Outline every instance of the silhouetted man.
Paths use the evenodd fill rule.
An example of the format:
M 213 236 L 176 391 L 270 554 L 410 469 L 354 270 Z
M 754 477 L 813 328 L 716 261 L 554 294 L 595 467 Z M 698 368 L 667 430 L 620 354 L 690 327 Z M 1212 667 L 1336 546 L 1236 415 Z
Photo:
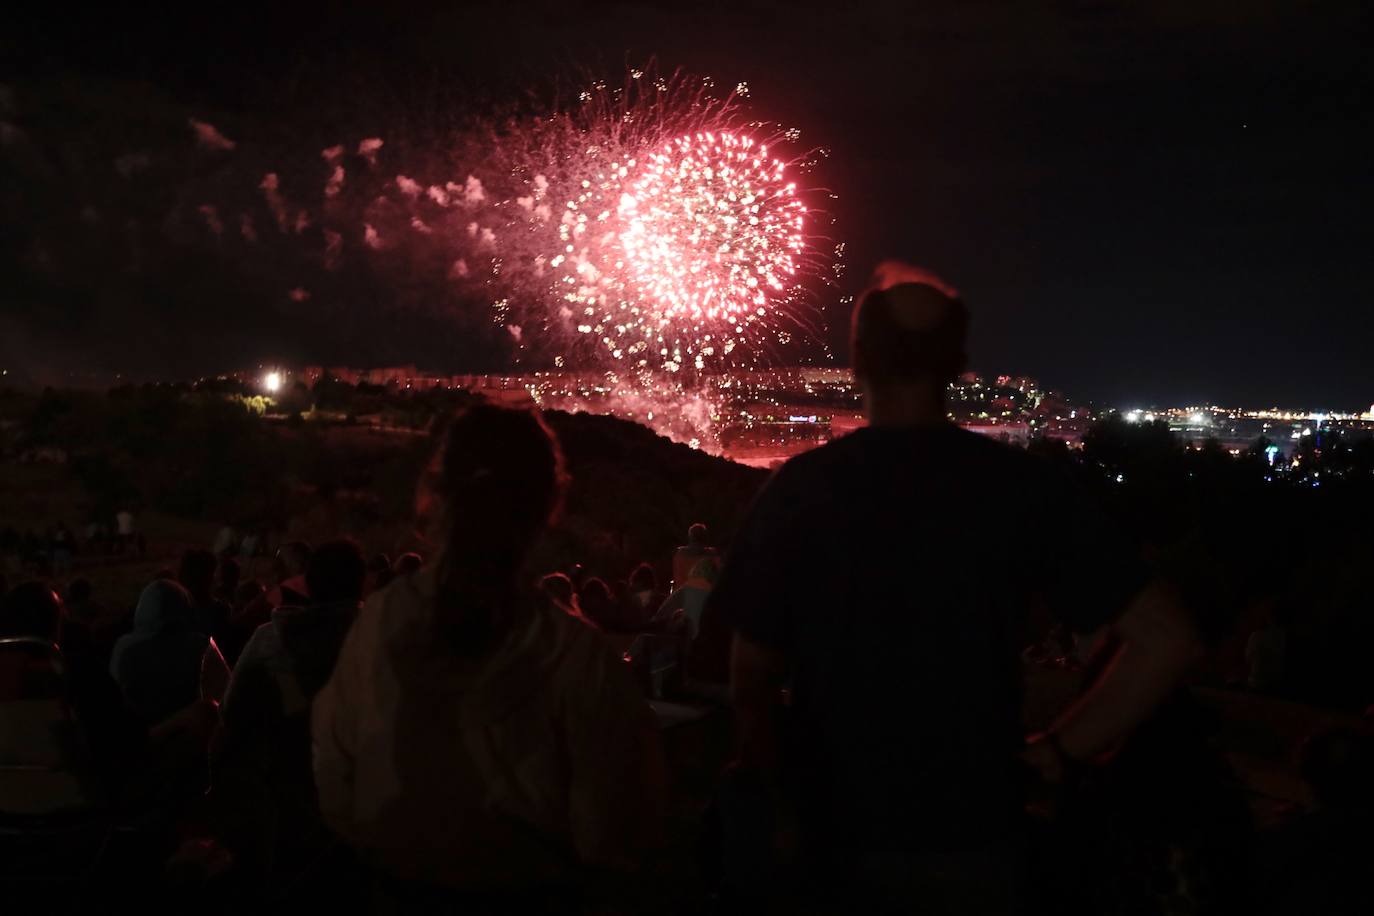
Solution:
M 776 851 L 808 866 L 801 873 L 839 895 L 845 909 L 918 906 L 921 912 L 1017 912 L 1022 900 L 1024 788 L 1028 763 L 1049 780 L 1115 745 L 1174 687 L 1201 650 L 1193 629 L 1166 588 L 1150 583 L 1137 558 L 1074 490 L 1025 453 L 962 430 L 946 420 L 947 384 L 964 369 L 967 313 L 957 294 L 932 275 L 892 262 L 881 265 L 855 312 L 852 332 L 854 376 L 862 387 L 869 426 L 789 461 L 764 488 L 734 544 L 706 613 L 723 615 L 736 628 L 730 675 L 746 761 L 761 773 L 773 802 Z M 1027 611 L 1041 602 L 1078 633 L 1112 626 L 1124 647 L 1100 682 L 1044 736 L 1023 737 L 1021 650 L 1029 641 Z M 784 741 L 778 726 L 779 694 L 790 686 Z

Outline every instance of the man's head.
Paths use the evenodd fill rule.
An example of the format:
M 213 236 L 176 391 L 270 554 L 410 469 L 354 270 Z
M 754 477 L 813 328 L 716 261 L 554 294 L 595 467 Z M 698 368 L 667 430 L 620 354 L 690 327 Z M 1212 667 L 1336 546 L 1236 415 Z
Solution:
M 654 591 L 657 587 L 657 576 L 653 566 L 646 562 L 638 565 L 630 575 L 629 584 L 632 591 Z
M 417 572 L 423 568 L 423 556 L 415 552 L 407 552 L 398 557 L 393 566 L 393 572 L 398 576 L 407 576 Z
M 179 566 L 177 579 L 197 601 L 203 601 L 210 593 L 218 563 L 213 553 L 204 549 L 195 548 L 184 551 Z
M 565 574 L 556 572 L 544 576 L 541 581 L 541 587 L 546 594 L 565 605 L 571 605 L 574 597 L 574 588 L 572 582 Z
M 706 525 L 699 522 L 691 525 L 688 530 L 688 545 L 695 547 L 705 547 L 708 543 L 709 533 Z
M 361 600 L 366 576 L 366 565 L 361 549 L 353 540 L 341 539 L 322 544 L 311 554 L 305 577 L 311 602 L 317 604 L 355 604 Z
M 238 560 L 229 556 L 224 556 L 219 562 L 216 576 L 219 590 L 223 593 L 231 595 L 235 592 L 241 579 L 242 567 Z
M 921 387 L 943 392 L 945 386 L 965 369 L 968 314 L 956 290 L 928 271 L 895 261 L 885 261 L 877 266 L 867 289 L 854 310 L 851 337 L 853 366 L 856 378 L 870 393 L 883 390 Z

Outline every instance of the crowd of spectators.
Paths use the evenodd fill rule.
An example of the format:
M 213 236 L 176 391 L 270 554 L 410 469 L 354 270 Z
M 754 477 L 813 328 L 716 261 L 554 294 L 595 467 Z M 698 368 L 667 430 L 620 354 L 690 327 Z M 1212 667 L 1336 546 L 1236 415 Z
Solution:
M 0 526 L 0 561 L 11 560 L 25 572 L 38 577 L 50 576 L 62 579 L 71 576 L 76 558 L 91 559 L 146 556 L 148 547 L 146 537 L 138 528 L 135 514 L 126 507 L 108 517 L 94 518 L 79 531 L 75 531 L 62 520 L 58 520 L 45 530 L 26 529 L 21 530 L 9 525 Z
M 961 370 L 965 315 L 957 294 L 929 275 L 887 265 L 859 304 L 853 345 L 871 426 L 791 462 L 770 480 L 724 555 L 704 524 L 691 525 L 682 548 L 607 579 L 573 562 L 559 570 L 533 568 L 536 548 L 561 509 L 567 475 L 560 445 L 537 412 L 470 406 L 442 429 L 419 503 L 427 553 L 369 554 L 350 538 L 280 544 L 265 582 L 246 571 L 265 539 L 227 527 L 146 584 L 132 609 L 104 606 L 87 577 L 73 574 L 72 555 L 104 542 L 57 527 L 24 552 L 23 582 L 0 590 L 0 857 L 8 900 L 33 885 L 98 906 L 172 906 L 214 912 L 311 908 L 395 912 L 739 912 L 1124 913 L 1357 912 L 1369 902 L 1361 867 L 1374 833 L 1371 732 L 1358 720 L 1305 741 L 1298 770 L 1308 795 L 1264 832 L 1189 686 L 1210 647 L 1183 588 L 1145 558 L 1072 485 L 1035 459 L 944 423 L 943 381 Z M 712 795 L 682 818 L 666 729 L 696 713 L 725 718 L 737 741 L 733 762 L 711 772 Z M 1270 691 L 1284 678 L 1288 639 L 1279 614 L 1258 615 L 1244 645 L 1247 690 Z M 1074 700 L 1027 736 L 1022 716 L 1025 665 L 1081 674 Z M 991 524 L 1043 549 L 992 569 L 967 548 Z M 133 515 L 115 522 L 110 550 L 140 550 Z

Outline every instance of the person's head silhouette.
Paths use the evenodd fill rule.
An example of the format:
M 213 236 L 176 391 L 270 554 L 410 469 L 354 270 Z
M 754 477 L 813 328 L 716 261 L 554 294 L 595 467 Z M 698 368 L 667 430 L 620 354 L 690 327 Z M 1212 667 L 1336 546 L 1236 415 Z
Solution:
M 874 425 L 905 425 L 943 419 L 945 387 L 966 368 L 967 311 L 957 292 L 933 273 L 892 260 L 878 264 L 866 292 L 860 297 L 853 316 L 851 339 L 854 375 L 865 392 L 865 407 Z
M 557 440 L 537 412 L 505 408 L 483 403 L 465 410 L 451 424 L 433 470 L 434 490 L 429 501 L 438 503 L 444 545 L 437 566 L 436 619 L 443 639 L 462 653 L 479 653 L 497 636 L 516 601 L 526 559 L 560 505 L 565 478 L 563 457 Z

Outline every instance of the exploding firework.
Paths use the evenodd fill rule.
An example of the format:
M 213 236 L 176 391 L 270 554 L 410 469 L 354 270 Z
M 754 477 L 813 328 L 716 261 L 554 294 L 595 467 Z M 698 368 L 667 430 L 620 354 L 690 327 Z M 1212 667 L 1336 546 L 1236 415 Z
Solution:
M 674 139 L 620 163 L 615 161 L 584 183 L 559 220 L 558 239 L 563 248 L 549 260 L 561 302 L 560 316 L 577 320 L 576 333 L 593 336 L 613 360 L 627 359 L 634 368 L 676 371 L 688 360 L 699 370 L 715 355 L 728 356 L 778 302 L 794 294 L 798 260 L 804 249 L 804 207 L 780 160 L 769 158 L 767 146 L 728 132 L 703 132 Z
M 299 236 L 313 226 L 324 242 L 318 262 L 330 273 L 357 258 L 418 301 L 459 304 L 484 299 L 525 363 L 552 366 L 596 381 L 581 392 L 545 404 L 603 410 L 640 419 L 677 439 L 710 447 L 714 419 L 706 376 L 771 364 L 784 347 L 809 340 L 820 350 L 816 300 L 837 265 L 840 247 L 828 247 L 816 228 L 825 218 L 812 206 L 820 191 L 800 183 L 823 151 L 798 151 L 798 132 L 744 117 L 745 85 L 718 98 L 710 80 L 631 69 L 619 86 L 591 78 L 572 96 L 466 125 L 439 140 L 369 137 L 323 149 L 319 212 L 293 212 L 278 174 L 270 173 L 258 183 L 265 225 Z M 252 245 L 261 236 L 245 212 L 241 236 Z M 201 211 L 217 237 L 224 231 L 216 210 Z
M 554 346 L 560 364 L 628 372 L 718 371 L 754 363 L 795 336 L 812 337 L 813 295 L 824 268 L 805 199 L 792 174 L 804 163 L 778 154 L 797 135 L 742 120 L 737 93 L 718 100 L 710 94 L 710 84 L 678 76 L 668 81 L 632 70 L 623 87 L 593 81 L 570 110 L 505 123 L 488 136 L 504 174 L 484 175 L 489 188 L 513 183 L 510 193 L 494 199 L 484 216 L 496 217 L 490 241 L 498 256 L 499 320 L 526 330 L 537 327 L 542 344 Z

